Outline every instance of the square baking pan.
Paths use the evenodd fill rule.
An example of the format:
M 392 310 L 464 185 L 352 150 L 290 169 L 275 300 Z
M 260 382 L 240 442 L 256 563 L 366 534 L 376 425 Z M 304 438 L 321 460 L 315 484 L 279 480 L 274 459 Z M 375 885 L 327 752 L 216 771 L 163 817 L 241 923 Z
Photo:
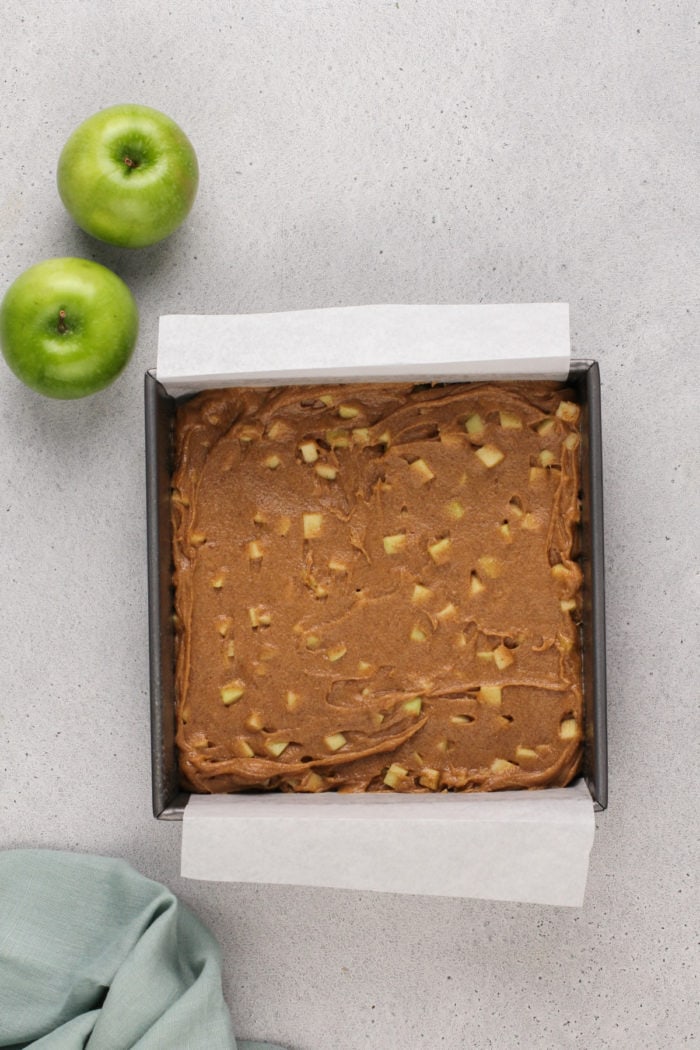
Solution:
M 170 500 L 174 451 L 173 434 L 176 403 L 193 395 L 173 398 L 158 381 L 153 370 L 145 374 L 145 419 L 151 723 L 153 813 L 160 819 L 180 820 L 189 796 L 180 785 L 175 738 L 175 653 L 173 572 Z M 582 407 L 581 476 L 582 521 L 579 561 L 583 572 L 583 607 L 582 638 L 584 713 L 585 720 L 583 774 L 597 811 L 606 808 L 608 795 L 604 579 L 603 494 L 600 377 L 596 360 L 573 360 L 567 382 L 576 389 Z

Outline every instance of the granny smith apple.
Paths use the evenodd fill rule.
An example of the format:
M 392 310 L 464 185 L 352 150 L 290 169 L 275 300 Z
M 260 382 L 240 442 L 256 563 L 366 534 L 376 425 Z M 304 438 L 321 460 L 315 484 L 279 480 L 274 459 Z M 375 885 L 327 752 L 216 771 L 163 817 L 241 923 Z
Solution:
M 198 165 L 195 151 L 182 129 L 165 114 L 143 105 L 125 104 L 110 107 L 91 116 L 73 132 L 61 152 L 57 173 L 58 190 L 64 205 L 75 221 L 84 231 L 105 242 L 122 247 L 137 248 L 161 241 L 177 229 L 191 210 L 198 186 Z
M 8 365 L 19 379 L 38 392 L 52 398 L 73 399 L 93 394 L 113 381 L 126 365 L 134 349 L 138 331 L 138 310 L 128 287 L 115 273 L 98 263 L 80 258 L 53 258 L 33 266 L 20 275 L 8 289 L 0 305 L 0 346 Z

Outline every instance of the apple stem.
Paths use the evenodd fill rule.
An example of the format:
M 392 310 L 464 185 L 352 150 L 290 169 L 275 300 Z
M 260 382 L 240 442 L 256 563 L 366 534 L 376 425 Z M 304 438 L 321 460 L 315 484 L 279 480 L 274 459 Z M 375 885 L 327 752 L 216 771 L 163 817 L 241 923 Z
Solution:
M 129 168 L 134 168 L 138 167 L 138 163 L 129 156 L 125 155 L 123 159 L 124 164 Z
M 63 333 L 67 331 L 68 327 L 65 321 L 66 315 L 65 309 L 60 309 L 58 316 L 59 317 L 58 324 L 58 329 L 59 333 Z

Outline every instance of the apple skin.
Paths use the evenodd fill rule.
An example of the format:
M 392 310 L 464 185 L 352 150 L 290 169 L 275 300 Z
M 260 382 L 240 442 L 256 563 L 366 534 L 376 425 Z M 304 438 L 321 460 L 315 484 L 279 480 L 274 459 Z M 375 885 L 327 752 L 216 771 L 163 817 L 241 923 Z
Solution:
M 166 115 L 152 108 L 135 104 L 124 104 L 107 108 L 91 116 L 73 132 L 60 154 L 57 171 L 57 185 L 63 203 L 75 222 L 87 233 L 104 242 L 121 247 L 140 248 L 161 241 L 177 229 L 189 213 L 198 188 L 198 163 L 194 149 L 182 129 Z
M 0 345 L 7 364 L 19 379 L 32 389 L 48 397 L 62 399 L 76 399 L 95 393 L 110 384 L 124 368 L 132 354 L 138 333 L 138 310 L 128 287 L 116 274 L 99 263 L 79 258 L 54 258 L 40 263 L 23 272 L 8 289 L 0 305 Z

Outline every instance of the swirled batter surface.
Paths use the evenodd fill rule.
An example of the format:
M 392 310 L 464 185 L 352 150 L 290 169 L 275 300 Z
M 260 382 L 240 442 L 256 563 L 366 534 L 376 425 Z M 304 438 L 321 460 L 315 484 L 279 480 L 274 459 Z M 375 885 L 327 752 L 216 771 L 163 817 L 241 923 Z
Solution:
M 546 383 L 420 385 L 380 384 L 223 390 L 203 393 L 178 407 L 172 501 L 177 644 L 177 739 L 184 785 L 193 791 L 290 790 L 396 791 L 487 790 L 565 785 L 578 771 L 582 747 L 579 629 L 581 573 L 574 557 L 578 502 L 579 408 L 571 391 Z

